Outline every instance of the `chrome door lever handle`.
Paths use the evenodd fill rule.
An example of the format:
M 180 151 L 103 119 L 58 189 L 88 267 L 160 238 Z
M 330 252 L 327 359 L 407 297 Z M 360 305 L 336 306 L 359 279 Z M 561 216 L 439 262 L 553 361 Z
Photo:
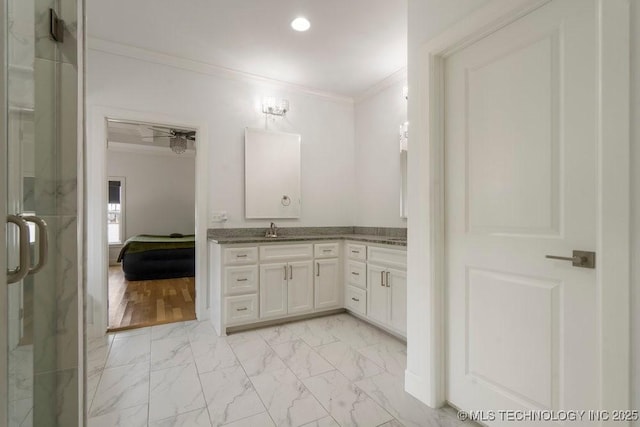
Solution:
M 595 269 L 595 252 L 584 251 L 574 250 L 572 257 L 567 257 L 551 255 L 544 256 L 548 259 L 560 260 L 567 261 L 571 261 L 573 266 L 578 267 Z

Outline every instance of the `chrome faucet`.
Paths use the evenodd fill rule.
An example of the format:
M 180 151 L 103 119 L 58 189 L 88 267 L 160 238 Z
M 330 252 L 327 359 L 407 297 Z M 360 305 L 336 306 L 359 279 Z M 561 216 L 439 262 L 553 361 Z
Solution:
M 277 234 L 277 228 L 273 222 L 271 222 L 270 227 L 266 232 L 264 237 L 268 237 L 273 238 L 278 237 Z

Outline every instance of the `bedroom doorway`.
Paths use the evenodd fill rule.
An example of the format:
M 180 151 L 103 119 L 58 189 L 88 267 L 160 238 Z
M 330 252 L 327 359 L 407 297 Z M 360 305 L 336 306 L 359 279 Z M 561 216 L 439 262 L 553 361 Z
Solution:
M 196 131 L 167 125 L 108 119 L 106 129 L 107 136 L 106 165 L 107 179 L 104 184 L 107 188 L 106 213 L 106 232 L 109 258 L 107 299 L 108 317 L 108 331 L 114 331 L 196 319 L 195 264 L 195 209 Z

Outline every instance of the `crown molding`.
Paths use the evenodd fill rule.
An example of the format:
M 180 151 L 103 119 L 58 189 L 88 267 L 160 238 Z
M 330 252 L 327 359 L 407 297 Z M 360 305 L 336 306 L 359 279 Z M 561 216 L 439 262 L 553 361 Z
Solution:
M 356 104 L 361 102 L 376 95 L 386 89 L 398 83 L 407 81 L 407 67 L 403 67 L 362 92 L 353 99 Z
M 87 41 L 88 49 L 101 52 L 172 67 L 203 74 L 252 83 L 261 83 L 276 86 L 286 90 L 293 91 L 339 103 L 354 104 L 354 98 L 287 82 L 227 68 L 154 51 L 98 38 L 89 37 Z

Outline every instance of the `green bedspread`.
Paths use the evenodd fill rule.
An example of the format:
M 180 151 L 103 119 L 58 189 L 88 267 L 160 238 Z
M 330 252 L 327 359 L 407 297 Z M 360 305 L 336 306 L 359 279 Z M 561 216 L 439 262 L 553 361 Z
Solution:
M 119 254 L 117 261 L 120 262 L 126 253 L 137 253 L 151 250 L 168 249 L 191 248 L 195 247 L 195 235 L 181 235 L 174 237 L 163 235 L 136 235 L 126 240 Z

